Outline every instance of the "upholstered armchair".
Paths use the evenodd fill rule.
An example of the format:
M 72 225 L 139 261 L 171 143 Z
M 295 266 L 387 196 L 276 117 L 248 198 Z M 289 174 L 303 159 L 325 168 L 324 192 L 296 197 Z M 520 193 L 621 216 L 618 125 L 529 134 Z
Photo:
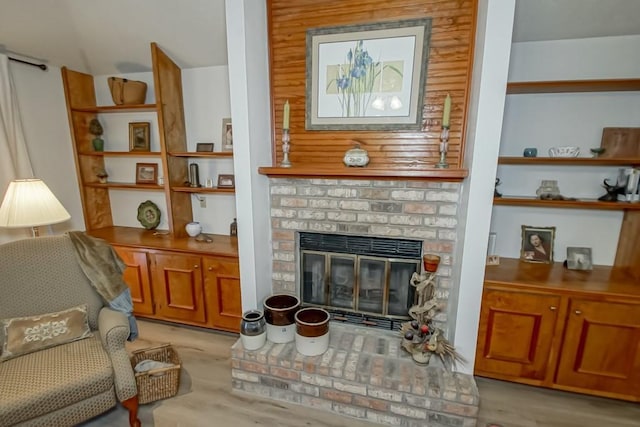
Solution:
M 107 308 L 80 268 L 69 236 L 62 235 L 27 239 L 0 245 L 0 374 L 0 427 L 16 425 L 27 426 L 72 426 L 96 416 L 116 406 L 118 401 L 128 409 L 130 426 L 140 426 L 137 416 L 138 401 L 135 377 L 124 344 L 129 334 L 129 322 L 124 314 Z M 81 329 L 69 342 L 64 342 L 64 336 L 77 327 Z M 48 317 L 40 315 L 56 313 Z M 46 348 L 38 349 L 39 344 Z

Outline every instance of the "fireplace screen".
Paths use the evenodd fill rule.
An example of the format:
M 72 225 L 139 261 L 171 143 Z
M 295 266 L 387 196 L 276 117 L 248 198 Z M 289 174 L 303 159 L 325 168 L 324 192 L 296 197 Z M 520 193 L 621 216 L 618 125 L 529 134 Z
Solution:
M 403 320 L 408 318 L 408 310 L 414 303 L 414 289 L 409 283 L 412 274 L 419 270 L 421 242 L 401 240 L 353 236 L 344 236 L 310 233 L 300 233 L 301 263 L 301 294 L 303 304 L 325 307 L 334 314 L 333 318 L 395 329 L 393 319 Z M 335 239 L 339 240 L 345 245 L 336 245 Z M 323 244 L 321 240 L 329 240 L 331 244 Z M 410 251 L 405 247 L 409 241 Z

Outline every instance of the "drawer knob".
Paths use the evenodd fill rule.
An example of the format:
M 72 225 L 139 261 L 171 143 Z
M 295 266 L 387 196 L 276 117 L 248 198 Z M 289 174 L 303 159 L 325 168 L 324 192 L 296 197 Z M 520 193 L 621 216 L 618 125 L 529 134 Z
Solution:
M 583 314 L 582 313 L 582 311 L 580 310 L 576 310 L 573 312 L 577 315 Z
M 213 271 L 213 267 L 208 267 L 208 271 Z
M 555 306 L 551 306 L 548 308 L 552 311 L 558 310 L 557 309 L 557 307 Z
M 195 266 L 194 264 L 194 269 L 198 269 L 199 267 L 200 266 L 196 264 Z

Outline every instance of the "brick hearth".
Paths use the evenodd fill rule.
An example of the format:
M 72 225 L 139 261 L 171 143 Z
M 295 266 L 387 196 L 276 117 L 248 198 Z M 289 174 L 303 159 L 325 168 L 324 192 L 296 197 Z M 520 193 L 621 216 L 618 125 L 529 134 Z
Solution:
M 245 351 L 240 340 L 232 347 L 232 383 L 235 390 L 330 411 L 347 416 L 387 425 L 412 427 L 425 426 L 470 427 L 476 425 L 479 401 L 478 391 L 473 376 L 447 371 L 437 359 L 433 358 L 428 366 L 418 365 L 401 349 L 399 337 L 394 333 L 332 322 L 330 328 L 330 343 L 328 351 L 320 356 L 306 357 L 296 351 L 295 343 L 275 344 L 269 342 L 262 348 L 256 351 Z

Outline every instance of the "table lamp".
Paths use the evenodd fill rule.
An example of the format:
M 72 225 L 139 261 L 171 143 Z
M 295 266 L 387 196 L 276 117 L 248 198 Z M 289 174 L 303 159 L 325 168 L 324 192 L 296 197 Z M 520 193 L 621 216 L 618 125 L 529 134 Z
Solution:
M 70 215 L 43 181 L 37 178 L 13 180 L 9 185 L 0 209 L 0 227 L 13 228 L 32 227 L 33 237 L 39 236 L 38 226 L 60 223 L 70 219 Z

